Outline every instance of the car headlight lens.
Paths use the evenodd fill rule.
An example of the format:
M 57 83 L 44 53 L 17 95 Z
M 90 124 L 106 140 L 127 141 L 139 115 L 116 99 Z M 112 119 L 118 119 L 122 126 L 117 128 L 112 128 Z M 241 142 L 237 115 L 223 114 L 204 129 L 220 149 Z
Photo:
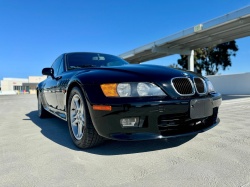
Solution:
M 208 92 L 214 92 L 215 91 L 213 86 L 211 82 L 208 80 L 207 82 L 208 88 Z
M 120 83 L 119 85 L 118 83 L 117 89 L 118 95 L 121 97 L 127 97 L 131 96 L 131 85 L 128 83 Z
M 145 83 L 138 83 L 137 87 L 137 91 L 140 96 L 147 96 L 149 93 L 150 87 Z
M 152 83 L 138 83 L 137 87 L 137 91 L 139 95 L 140 96 L 162 96 L 166 95 L 159 87 Z
M 118 83 L 107 84 L 103 84 L 102 83 L 101 88 L 103 92 L 106 97 L 136 97 L 155 96 L 166 96 L 166 95 L 161 89 L 161 88 L 152 83 L 149 83 L 142 82 L 138 83 L 122 83 L 116 84 Z

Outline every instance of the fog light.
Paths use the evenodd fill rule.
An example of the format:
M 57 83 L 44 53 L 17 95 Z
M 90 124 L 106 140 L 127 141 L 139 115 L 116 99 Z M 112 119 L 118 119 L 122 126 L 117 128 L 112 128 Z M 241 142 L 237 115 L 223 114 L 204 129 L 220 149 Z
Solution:
M 124 118 L 120 119 L 120 123 L 122 126 L 123 127 L 138 127 L 139 121 L 139 117 L 132 117 L 130 118 Z

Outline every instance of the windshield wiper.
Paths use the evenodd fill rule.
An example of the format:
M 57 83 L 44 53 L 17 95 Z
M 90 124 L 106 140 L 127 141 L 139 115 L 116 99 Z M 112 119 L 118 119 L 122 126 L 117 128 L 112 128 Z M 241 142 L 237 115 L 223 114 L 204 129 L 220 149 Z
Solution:
M 96 65 L 77 65 L 79 66 L 75 66 L 68 69 L 71 69 L 81 68 L 88 67 L 96 67 Z

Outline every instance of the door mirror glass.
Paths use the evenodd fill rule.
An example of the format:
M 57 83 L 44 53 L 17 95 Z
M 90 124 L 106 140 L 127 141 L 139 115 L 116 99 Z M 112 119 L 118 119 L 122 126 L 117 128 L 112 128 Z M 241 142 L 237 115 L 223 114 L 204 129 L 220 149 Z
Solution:
M 53 79 L 54 77 L 54 72 L 53 68 L 44 68 L 42 71 L 43 76 L 44 75 L 51 76 Z

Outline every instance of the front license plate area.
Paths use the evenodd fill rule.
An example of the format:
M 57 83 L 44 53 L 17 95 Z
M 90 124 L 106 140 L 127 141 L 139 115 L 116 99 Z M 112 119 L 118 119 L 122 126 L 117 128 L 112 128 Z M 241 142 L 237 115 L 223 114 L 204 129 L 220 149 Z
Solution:
M 213 113 L 213 100 L 209 98 L 204 98 L 206 99 L 194 99 L 190 101 L 190 117 L 191 119 L 195 119 L 207 117 L 212 115 Z

